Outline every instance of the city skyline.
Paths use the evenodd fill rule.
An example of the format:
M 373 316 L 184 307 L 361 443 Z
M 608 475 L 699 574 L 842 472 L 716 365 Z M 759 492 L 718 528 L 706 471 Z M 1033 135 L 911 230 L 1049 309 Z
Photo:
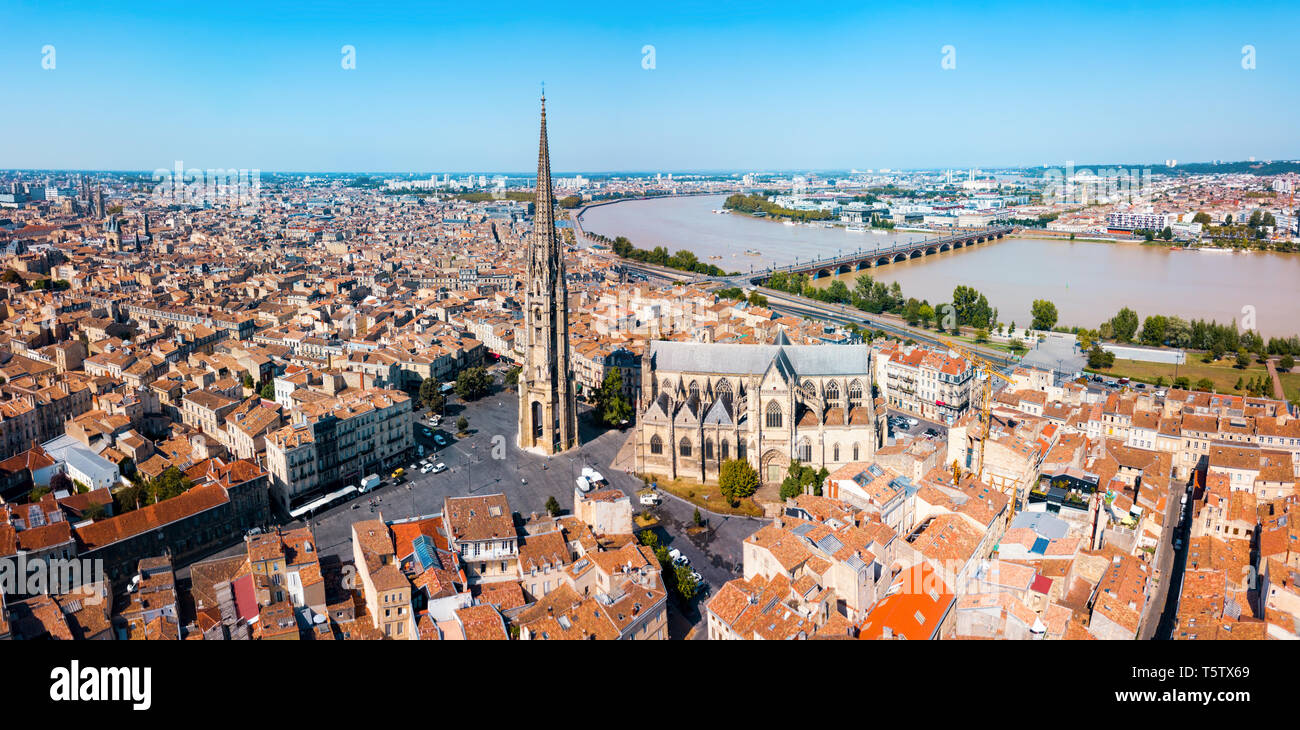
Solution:
M 0 163 L 10 168 L 153 170 L 183 158 L 189 166 L 295 171 L 527 170 L 525 103 L 547 81 L 555 123 L 565 131 L 551 141 L 566 170 L 809 170 L 863 168 L 1021 167 L 1093 159 L 1133 160 L 1289 159 L 1299 156 L 1289 132 L 1297 104 L 1282 94 L 1298 53 L 1285 39 L 1291 15 L 1282 4 L 1253 8 L 1250 14 L 1158 4 L 1135 8 L 1065 6 L 1033 12 L 1043 34 L 1008 33 L 1030 10 L 1003 3 L 978 11 L 827 6 L 789 18 L 785 8 L 716 9 L 711 7 L 604 9 L 569 18 L 522 6 L 370 9 L 242 6 L 220 12 L 149 5 L 108 11 L 78 4 L 56 9 L 21 2 L 2 12 L 14 35 L 31 41 L 0 50 L 11 93 L 32 111 L 0 121 L 7 140 Z M 1087 41 L 1061 41 L 1057 28 Z

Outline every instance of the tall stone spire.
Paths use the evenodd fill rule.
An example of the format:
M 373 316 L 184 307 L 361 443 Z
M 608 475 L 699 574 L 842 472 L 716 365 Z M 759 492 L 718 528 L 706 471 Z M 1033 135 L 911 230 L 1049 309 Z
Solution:
M 550 171 L 544 94 L 541 100 L 541 120 L 533 231 L 526 255 L 525 312 L 526 346 L 520 375 L 519 428 L 518 444 L 523 448 L 549 453 L 563 452 L 578 445 L 578 437 L 572 373 L 569 359 L 567 293 L 561 243 L 555 227 L 555 202 Z

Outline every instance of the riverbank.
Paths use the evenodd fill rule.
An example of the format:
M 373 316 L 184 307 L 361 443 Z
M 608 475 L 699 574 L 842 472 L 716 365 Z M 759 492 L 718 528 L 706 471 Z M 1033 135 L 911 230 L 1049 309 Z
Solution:
M 1006 238 L 1017 238 L 1050 242 L 1086 242 L 1109 243 L 1144 243 L 1138 239 L 1122 239 L 1094 236 L 1076 236 L 1072 238 L 1065 236 L 1045 236 L 1043 231 L 1039 229 L 1023 229 L 1018 232 L 1010 234 Z

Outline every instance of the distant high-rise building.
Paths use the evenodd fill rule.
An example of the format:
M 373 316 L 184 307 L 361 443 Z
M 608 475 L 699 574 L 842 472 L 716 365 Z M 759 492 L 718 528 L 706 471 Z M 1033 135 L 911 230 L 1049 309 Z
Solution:
M 545 110 L 545 101 L 543 96 L 533 232 L 526 256 L 525 329 L 526 344 L 519 382 L 519 447 L 529 449 L 538 449 L 548 454 L 565 451 L 578 445 L 578 436 L 572 374 L 569 357 L 567 291 L 561 243 L 555 225 L 555 199 L 551 180 Z

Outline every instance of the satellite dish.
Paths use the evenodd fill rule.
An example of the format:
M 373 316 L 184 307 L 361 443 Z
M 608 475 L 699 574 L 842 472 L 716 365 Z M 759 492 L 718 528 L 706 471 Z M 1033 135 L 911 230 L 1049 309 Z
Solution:
M 313 624 L 319 625 L 325 623 L 326 617 L 322 615 L 318 614 L 314 614 L 312 621 L 313 621 Z

